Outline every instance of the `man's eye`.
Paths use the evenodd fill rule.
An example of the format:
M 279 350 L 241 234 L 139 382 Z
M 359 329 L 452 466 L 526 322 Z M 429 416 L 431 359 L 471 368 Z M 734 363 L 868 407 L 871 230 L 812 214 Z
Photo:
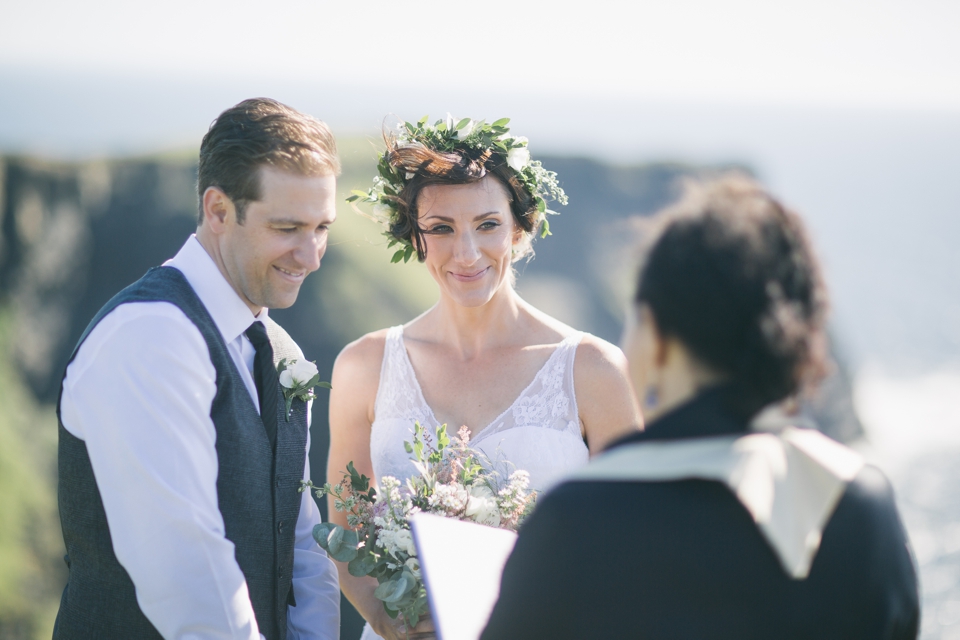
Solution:
M 297 227 L 281 227 L 276 229 L 282 233 L 293 233 L 297 231 Z

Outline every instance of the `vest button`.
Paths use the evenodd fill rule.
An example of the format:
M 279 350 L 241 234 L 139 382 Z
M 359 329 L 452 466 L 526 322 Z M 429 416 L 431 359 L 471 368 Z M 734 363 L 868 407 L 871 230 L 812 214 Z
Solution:
M 280 567 L 278 569 L 278 577 L 279 579 L 283 579 L 284 575 L 283 574 L 283 569 L 284 568 Z
M 282 533 L 283 531 L 283 521 L 280 521 L 278 524 L 278 533 Z
M 279 478 L 277 478 L 275 482 L 275 485 L 278 489 L 281 485 L 281 482 Z

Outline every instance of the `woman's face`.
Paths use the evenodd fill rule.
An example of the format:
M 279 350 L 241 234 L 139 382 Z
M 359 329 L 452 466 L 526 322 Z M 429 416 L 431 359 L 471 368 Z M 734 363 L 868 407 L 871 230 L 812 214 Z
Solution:
M 649 385 L 656 380 L 659 368 L 657 358 L 657 351 L 659 347 L 653 318 L 647 306 L 633 306 L 628 312 L 622 340 L 622 348 L 628 360 L 630 375 L 636 397 L 640 400 L 642 409 L 645 415 L 653 408 L 646 405 L 649 399 L 646 394 Z
M 423 230 L 426 253 L 425 265 L 440 287 L 441 293 L 463 306 L 474 307 L 486 304 L 510 278 L 513 246 L 522 238 L 522 232 L 513 217 L 506 189 L 496 178 L 489 175 L 479 182 L 461 185 L 430 185 L 421 190 L 417 200 L 419 225 Z

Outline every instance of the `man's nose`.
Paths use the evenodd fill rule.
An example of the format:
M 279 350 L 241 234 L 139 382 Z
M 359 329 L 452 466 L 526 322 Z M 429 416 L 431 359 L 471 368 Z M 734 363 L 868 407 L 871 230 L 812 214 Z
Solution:
M 297 261 L 309 272 L 316 271 L 319 267 L 327 246 L 327 232 L 325 231 L 321 234 L 306 234 L 304 241 L 300 243 L 297 249 Z

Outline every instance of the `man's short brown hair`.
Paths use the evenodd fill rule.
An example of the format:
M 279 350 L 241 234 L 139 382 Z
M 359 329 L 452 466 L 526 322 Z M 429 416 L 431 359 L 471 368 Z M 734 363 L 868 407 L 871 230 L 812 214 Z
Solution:
M 198 225 L 203 223 L 203 196 L 207 188 L 212 186 L 221 189 L 233 202 L 236 207 L 238 223 L 243 224 L 246 204 L 261 199 L 259 169 L 265 165 L 307 176 L 322 175 L 340 175 L 340 164 L 334 138 L 328 126 L 321 121 L 269 98 L 254 98 L 245 100 L 221 113 L 211 125 L 201 143 L 198 172 L 198 194 L 200 199 Z

